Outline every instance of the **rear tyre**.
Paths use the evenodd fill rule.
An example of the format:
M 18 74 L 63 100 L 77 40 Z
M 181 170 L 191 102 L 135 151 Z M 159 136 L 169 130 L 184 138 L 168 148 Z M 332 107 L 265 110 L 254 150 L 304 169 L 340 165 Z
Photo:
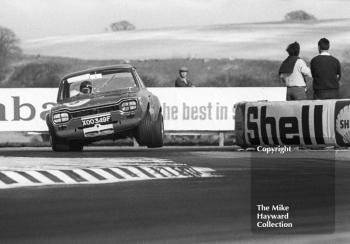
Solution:
M 50 143 L 53 151 L 58 152 L 64 152 L 69 151 L 69 145 L 64 141 L 55 136 L 54 134 L 50 133 Z

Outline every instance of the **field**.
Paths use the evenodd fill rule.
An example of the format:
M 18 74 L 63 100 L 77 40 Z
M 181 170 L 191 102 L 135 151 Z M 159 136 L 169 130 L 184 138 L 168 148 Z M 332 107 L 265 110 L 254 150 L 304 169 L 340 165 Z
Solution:
M 22 41 L 22 47 L 25 54 L 23 59 L 14 64 L 4 80 L 0 81 L 0 87 L 57 87 L 60 78 L 67 73 L 96 66 L 109 65 L 118 63 L 129 62 L 137 68 L 147 86 L 172 87 L 180 66 L 188 66 L 190 70 L 189 77 L 196 86 L 213 87 L 246 87 L 283 86 L 278 79 L 278 69 L 281 62 L 286 56 L 285 48 L 290 43 L 296 40 L 301 44 L 301 56 L 308 62 L 317 54 L 316 49 L 318 38 L 325 36 L 331 40 L 331 52 L 342 61 L 342 69 L 341 92 L 342 97 L 350 97 L 350 90 L 347 85 L 350 80 L 350 19 L 329 20 L 299 23 L 280 22 L 207 26 L 145 30 L 138 30 L 125 32 L 101 33 L 93 35 L 67 36 L 60 36 Z M 312 97 L 311 89 L 308 96 Z
M 59 36 L 23 41 L 24 53 L 38 55 L 68 57 L 97 60 L 116 59 L 136 60 L 151 59 L 175 59 L 180 58 L 239 59 L 280 60 L 286 56 L 285 48 L 290 42 L 298 41 L 301 45 L 301 56 L 310 59 L 317 54 L 317 42 L 322 36 L 331 39 L 333 54 L 343 59 L 348 58 L 344 51 L 350 50 L 350 20 L 345 18 L 340 20 L 328 20 L 300 23 L 281 22 L 219 25 L 161 29 L 141 30 L 122 32 L 108 32 L 91 35 Z
M 143 80 L 148 87 L 173 87 L 176 78 L 178 74 L 178 68 L 184 65 L 190 68 L 189 79 L 198 87 L 273 87 L 284 86 L 279 82 L 278 73 L 279 61 L 238 59 L 233 60 L 225 59 L 154 59 L 152 60 L 131 60 L 130 63 L 134 65 L 138 70 Z M 96 66 L 109 65 L 124 62 L 121 60 L 86 60 L 69 58 L 51 57 L 42 57 L 28 56 L 14 67 L 7 80 L 0 83 L 0 87 L 9 87 L 13 88 L 24 87 L 57 87 L 61 77 L 66 74 L 71 72 Z M 350 63 L 342 63 L 342 67 L 343 77 L 341 81 L 341 96 L 344 98 L 350 97 L 350 90 L 347 85 L 350 81 Z M 312 98 L 311 86 L 308 92 L 308 97 Z

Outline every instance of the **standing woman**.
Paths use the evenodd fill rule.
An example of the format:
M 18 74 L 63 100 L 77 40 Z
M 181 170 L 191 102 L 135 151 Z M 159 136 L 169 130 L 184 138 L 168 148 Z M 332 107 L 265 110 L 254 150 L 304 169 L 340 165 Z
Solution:
M 305 77 L 309 77 L 312 78 L 311 72 L 304 60 L 299 57 L 300 50 L 300 46 L 298 42 L 294 42 L 289 45 L 286 50 L 289 56 L 283 61 L 280 67 L 279 72 L 280 81 L 284 83 L 287 87 L 287 92 L 286 99 L 287 101 L 294 100 L 306 100 L 307 98 L 306 94 L 307 88 L 305 80 Z

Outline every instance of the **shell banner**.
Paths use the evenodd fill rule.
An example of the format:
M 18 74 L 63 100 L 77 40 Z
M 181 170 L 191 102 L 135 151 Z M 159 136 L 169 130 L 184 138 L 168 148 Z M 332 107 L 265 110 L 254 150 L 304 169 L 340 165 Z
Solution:
M 335 135 L 336 141 L 339 146 L 349 146 L 350 144 L 350 100 L 344 100 L 336 102 L 335 109 Z
M 304 146 L 325 145 L 350 146 L 350 100 L 307 100 L 303 101 L 265 102 L 248 102 L 236 104 L 236 118 L 235 122 L 237 143 L 241 146 L 264 145 L 300 145 Z

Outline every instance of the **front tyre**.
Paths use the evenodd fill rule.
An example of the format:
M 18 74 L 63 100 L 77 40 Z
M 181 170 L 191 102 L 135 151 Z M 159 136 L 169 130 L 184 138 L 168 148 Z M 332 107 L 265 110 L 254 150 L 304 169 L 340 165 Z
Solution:
M 71 141 L 69 144 L 69 151 L 76 152 L 81 152 L 83 151 L 83 147 L 84 147 L 82 143 L 78 141 Z
M 163 146 L 164 130 L 164 126 L 163 117 L 161 112 L 159 112 L 157 120 L 154 122 L 153 126 L 152 141 L 151 145 L 147 145 L 148 147 L 153 148 L 157 147 L 161 147 Z
M 146 146 L 150 148 L 162 147 L 163 145 L 164 128 L 163 119 L 162 113 L 160 111 L 159 113 L 156 121 L 152 122 L 151 116 L 148 111 L 147 113 L 137 129 L 136 135 L 136 139 L 140 146 Z
M 144 146 L 146 145 L 147 146 L 151 144 L 152 142 L 152 122 L 150 112 L 149 114 L 148 110 L 145 116 L 141 122 L 137 129 L 136 135 L 136 139 L 139 144 L 139 145 Z
M 53 133 L 50 133 L 50 143 L 53 151 L 58 152 L 64 152 L 69 151 L 69 145 L 64 141 L 55 136 Z

